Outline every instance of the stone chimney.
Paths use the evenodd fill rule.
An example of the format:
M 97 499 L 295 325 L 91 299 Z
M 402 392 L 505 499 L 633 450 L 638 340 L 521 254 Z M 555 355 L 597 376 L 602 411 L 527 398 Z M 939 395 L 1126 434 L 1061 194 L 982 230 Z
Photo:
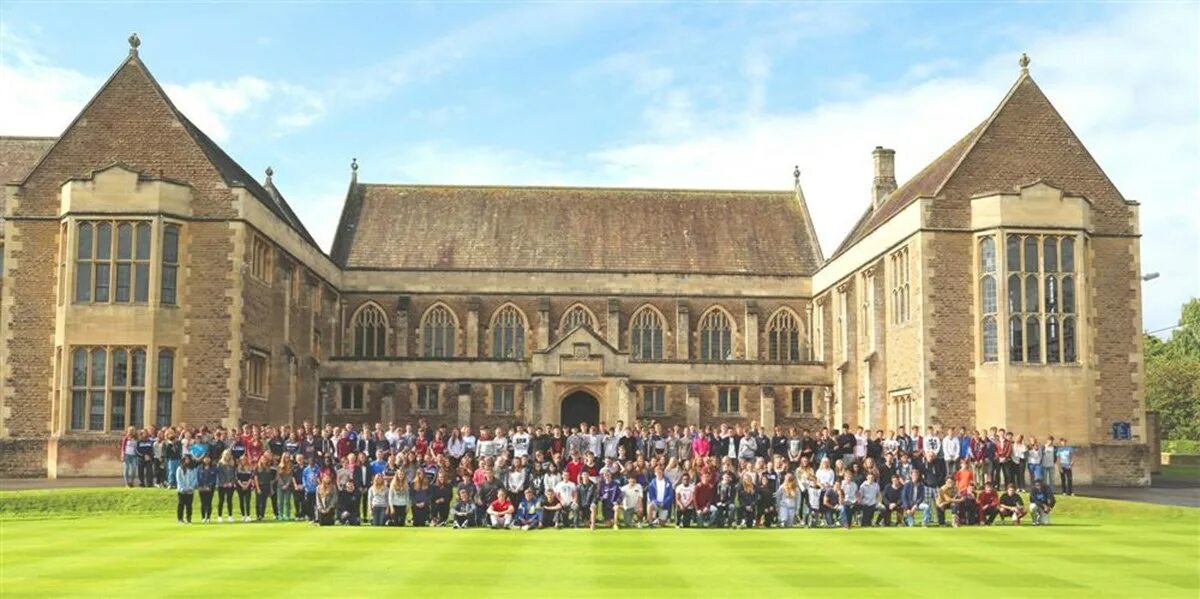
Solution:
M 872 205 L 877 210 L 886 196 L 897 189 L 897 183 L 895 177 L 895 151 L 891 149 L 886 149 L 881 146 L 877 146 L 872 153 L 874 165 L 874 174 L 872 196 Z

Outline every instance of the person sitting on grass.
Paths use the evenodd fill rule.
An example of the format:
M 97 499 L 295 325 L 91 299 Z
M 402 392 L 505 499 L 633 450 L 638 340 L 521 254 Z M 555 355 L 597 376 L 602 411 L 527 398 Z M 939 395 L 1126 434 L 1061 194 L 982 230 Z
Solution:
M 346 482 L 341 491 L 339 491 L 337 500 L 338 504 L 339 523 L 343 525 L 349 525 L 356 526 L 360 525 L 361 521 L 359 510 L 359 506 L 361 494 L 352 480 Z
M 998 509 L 1002 519 L 1008 519 L 1016 525 L 1020 525 L 1020 519 L 1025 515 L 1025 510 L 1023 501 L 1017 493 L 1013 483 L 1006 484 L 1005 493 L 1000 496 Z
M 454 528 L 469 528 L 474 518 L 475 510 L 475 506 L 471 498 L 467 489 L 459 489 L 457 498 L 452 508 L 453 523 Z
M 1049 516 L 1055 505 L 1056 501 L 1051 488 L 1043 481 L 1039 480 L 1034 482 L 1034 484 L 1029 496 L 1029 506 L 1032 522 L 1034 526 L 1045 525 L 1049 525 Z
M 336 518 L 337 504 L 338 499 L 337 492 L 329 475 L 322 477 L 314 492 L 315 514 L 315 523 L 321 526 L 329 526 L 334 524 Z
M 523 530 L 539 529 L 542 524 L 542 504 L 532 488 L 524 488 L 524 496 L 520 503 L 515 516 L 515 524 Z
M 514 508 L 508 497 L 506 490 L 501 489 L 497 491 L 495 500 L 491 502 L 487 509 L 487 513 L 489 517 L 492 528 L 508 528 L 512 525 Z
M 630 476 L 624 486 L 620 488 L 621 493 L 620 508 L 620 520 L 625 526 L 630 527 L 634 526 L 641 527 L 643 518 L 643 504 L 644 490 L 635 477 Z M 619 528 L 618 524 L 614 523 L 614 529 Z

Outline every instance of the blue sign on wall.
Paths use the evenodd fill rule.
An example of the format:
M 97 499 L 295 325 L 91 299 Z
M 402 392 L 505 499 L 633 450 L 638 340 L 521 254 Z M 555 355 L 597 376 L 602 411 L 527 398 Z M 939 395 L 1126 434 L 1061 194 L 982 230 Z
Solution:
M 1117 440 L 1129 440 L 1131 437 L 1131 425 L 1129 422 L 1120 421 L 1112 423 L 1113 438 Z

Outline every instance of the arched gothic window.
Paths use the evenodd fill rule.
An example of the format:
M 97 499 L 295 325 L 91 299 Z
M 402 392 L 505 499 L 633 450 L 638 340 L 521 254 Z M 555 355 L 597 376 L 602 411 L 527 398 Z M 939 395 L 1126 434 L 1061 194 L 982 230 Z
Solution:
M 561 328 L 564 333 L 580 326 L 595 330 L 595 324 L 591 313 L 583 306 L 578 304 L 571 307 L 565 314 L 562 320 Z
M 800 348 L 799 320 L 795 313 L 787 309 L 779 309 L 768 322 L 768 359 L 772 361 L 797 362 L 801 361 Z
M 443 305 L 436 305 L 426 312 L 422 325 L 422 334 L 423 356 L 433 358 L 453 357 L 455 353 L 455 343 L 456 321 L 448 308 Z
M 698 328 L 700 344 L 700 360 L 705 361 L 727 361 L 733 359 L 732 336 L 732 328 L 729 317 L 723 310 L 714 307 L 702 316 Z
M 658 312 L 646 305 L 636 312 L 631 320 L 630 331 L 631 337 L 630 341 L 631 355 L 634 360 L 648 361 L 657 360 L 662 360 L 664 356 L 663 331 L 663 324 Z
M 353 340 L 352 355 L 356 357 L 371 358 L 387 356 L 387 334 L 388 324 L 386 315 L 382 308 L 372 302 L 368 302 L 358 309 L 353 319 Z
M 492 358 L 503 359 L 523 359 L 525 346 L 525 334 L 524 319 L 515 306 L 507 305 L 497 311 L 492 320 L 492 333 L 493 337 L 492 350 Z

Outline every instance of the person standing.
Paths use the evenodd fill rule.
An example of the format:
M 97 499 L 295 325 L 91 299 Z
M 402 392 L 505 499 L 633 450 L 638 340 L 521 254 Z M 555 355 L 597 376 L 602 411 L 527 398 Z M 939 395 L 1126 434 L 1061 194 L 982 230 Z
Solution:
M 126 486 L 132 488 L 137 479 L 138 459 L 137 445 L 138 441 L 135 427 L 129 426 L 126 431 L 120 442 L 120 453 L 123 466 L 123 479 Z
M 273 512 L 278 520 L 278 505 L 275 498 L 275 489 L 277 472 L 271 466 L 268 456 L 264 455 L 259 460 L 258 464 L 254 471 L 253 488 L 255 492 L 255 516 L 257 521 L 262 521 L 265 516 L 268 499 L 273 503 Z
M 291 521 L 293 517 L 293 491 L 294 487 L 293 462 L 289 454 L 284 454 L 281 459 L 277 470 L 276 483 L 276 493 L 277 519 L 283 521 Z
M 423 472 L 418 471 L 410 489 L 411 505 L 413 514 L 412 523 L 413 527 L 426 527 L 429 523 L 431 499 L 431 493 L 427 482 Z
M 1048 436 L 1045 444 L 1042 449 L 1041 463 L 1042 469 L 1042 479 L 1049 490 L 1053 492 L 1054 487 L 1056 451 L 1057 447 L 1053 436 Z
M 1060 476 L 1061 490 L 1064 495 L 1073 495 L 1073 477 L 1072 470 L 1074 447 L 1068 444 L 1066 438 L 1060 438 L 1058 447 L 1056 451 L 1056 455 Z
M 235 473 L 236 481 L 235 489 L 237 494 L 239 510 L 242 517 L 243 522 L 250 522 L 251 502 L 251 493 L 254 482 L 254 471 L 247 456 L 244 454 L 239 462 Z
M 212 501 L 215 488 L 218 480 L 217 469 L 212 463 L 210 457 L 206 455 L 201 460 L 197 472 L 197 488 L 200 498 L 201 507 L 200 507 L 202 522 L 209 523 L 212 515 Z M 183 454 L 190 458 L 191 454 Z
M 166 476 L 166 483 L 168 487 L 175 487 L 175 474 L 181 462 L 182 454 L 182 447 L 181 443 L 177 437 L 174 430 L 168 430 L 165 435 L 165 439 L 162 446 L 163 458 L 165 462 Z M 193 468 L 197 463 L 193 460 Z
M 404 526 L 407 518 L 408 507 L 410 502 L 409 488 L 406 475 L 403 471 L 399 471 L 393 476 L 389 487 L 388 496 L 390 523 L 393 526 Z
M 198 474 L 193 467 L 190 456 L 182 460 L 175 474 L 176 485 L 178 497 L 177 512 L 177 518 L 180 524 L 184 524 L 186 519 L 186 524 L 191 524 L 193 509 L 193 495 L 198 483 Z
M 228 510 L 228 522 L 233 522 L 233 496 L 237 481 L 237 465 L 230 450 L 224 450 L 217 465 L 217 492 L 218 496 L 217 521 L 220 522 L 222 516 L 226 509 Z
M 314 498 L 314 524 L 322 526 L 330 526 L 335 523 L 337 507 L 338 495 L 331 476 L 322 476 L 319 483 L 315 486 L 313 494 Z

